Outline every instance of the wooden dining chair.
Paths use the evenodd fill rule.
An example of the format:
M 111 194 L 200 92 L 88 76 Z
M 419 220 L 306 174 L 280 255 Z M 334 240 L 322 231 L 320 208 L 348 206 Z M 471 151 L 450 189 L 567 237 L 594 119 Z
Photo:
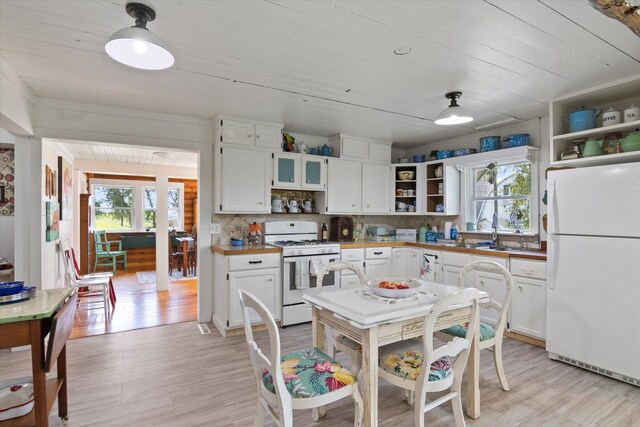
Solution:
M 178 237 L 178 233 L 175 231 L 169 231 L 169 274 L 171 275 L 173 271 L 174 265 L 174 261 L 178 270 L 182 267 L 183 257 L 182 247 L 180 243 L 175 239 Z
M 77 305 L 85 304 L 84 310 L 104 308 L 105 318 L 107 318 L 110 311 L 110 307 L 115 304 L 115 294 L 113 299 L 110 294 L 112 273 L 99 273 L 87 275 L 78 275 L 74 264 L 73 253 L 68 239 L 63 239 L 60 244 L 61 253 L 63 258 L 63 264 L 65 269 L 66 285 L 76 289 L 78 296 Z M 101 306 L 96 306 L 97 300 L 101 300 Z
M 258 388 L 257 406 L 254 426 L 263 426 L 265 421 L 265 412 L 269 413 L 279 427 L 293 427 L 293 410 L 318 408 L 347 397 L 351 396 L 355 403 L 354 427 L 361 426 L 364 414 L 363 402 L 357 386 L 357 377 L 343 367 L 335 360 L 316 348 L 308 348 L 296 352 L 281 354 L 279 331 L 272 315 L 260 300 L 244 290 L 239 290 L 239 296 L 242 309 L 246 340 Z M 251 323 L 252 317 L 252 311 L 256 313 L 261 321 L 266 325 L 270 344 L 268 352 L 263 351 L 254 338 Z M 319 411 L 313 411 L 314 421 L 317 421 Z
M 362 345 L 341 334 L 337 334 L 329 341 L 329 355 L 334 358 L 336 351 L 340 351 L 350 356 L 352 363 L 352 370 L 357 376 L 360 372 L 362 361 Z M 316 280 L 316 287 L 321 289 L 325 274 L 332 271 L 339 275 L 343 270 L 349 270 L 355 273 L 359 279 L 362 286 L 364 286 L 366 281 L 365 277 L 361 270 L 355 265 L 351 263 L 343 261 L 335 261 L 326 265 L 318 274 Z
M 458 278 L 459 286 L 465 286 L 468 274 L 474 271 L 487 272 L 502 275 L 505 280 L 506 290 L 504 300 L 500 303 L 493 299 L 489 302 L 482 304 L 482 308 L 489 308 L 497 311 L 499 316 L 496 326 L 480 321 L 479 350 L 493 348 L 494 363 L 497 374 L 502 387 L 506 391 L 510 390 L 503 367 L 502 352 L 503 337 L 507 321 L 507 313 L 512 298 L 513 284 L 513 278 L 510 272 L 504 267 L 496 262 L 488 261 L 476 261 L 466 265 L 460 272 Z M 463 336 L 467 333 L 465 325 L 457 325 L 437 333 L 437 337 L 444 340 L 450 339 L 453 336 Z M 481 290 L 482 284 L 474 284 L 471 285 Z
M 123 263 L 123 267 L 126 272 L 127 268 L 127 257 L 126 250 L 122 250 L 122 240 L 117 240 L 108 241 L 105 230 L 95 230 L 93 233 L 94 237 L 95 251 L 95 256 L 94 273 L 99 266 L 106 267 L 110 267 L 115 275 L 116 271 L 116 267 L 117 263 Z M 112 249 L 112 245 L 118 244 L 118 249 L 116 250 Z
M 467 363 L 471 344 L 478 319 L 478 305 L 479 291 L 473 287 L 447 295 L 434 305 L 424 319 L 422 340 L 408 340 L 380 347 L 380 365 L 379 376 L 392 384 L 405 389 L 405 398 L 415 394 L 415 410 L 414 426 L 423 427 L 425 413 L 448 401 L 452 402 L 455 423 L 457 427 L 465 426 L 461 396 L 461 386 L 463 374 Z M 464 337 L 453 337 L 453 340 L 435 349 L 433 339 L 435 325 L 440 315 L 454 308 L 470 307 L 470 322 Z M 426 393 L 449 392 L 428 403 L 426 401 Z

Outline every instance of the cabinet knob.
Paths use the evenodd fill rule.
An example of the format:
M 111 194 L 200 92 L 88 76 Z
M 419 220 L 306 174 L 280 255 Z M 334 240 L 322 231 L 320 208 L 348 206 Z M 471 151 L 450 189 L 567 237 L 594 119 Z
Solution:
M 485 283 L 484 280 L 480 280 L 481 287 L 482 285 L 483 287 Z
M 371 205 L 366 205 L 367 208 L 371 207 L 369 206 Z
M 250 134 L 248 134 L 247 137 L 250 138 L 253 136 Z
M 256 134 L 256 139 L 259 139 L 260 137 L 259 133 L 257 136 Z
M 522 292 L 523 290 L 523 286 L 522 285 L 518 285 L 518 290 L 519 288 Z
M 258 205 L 263 205 L 263 202 L 258 202 Z
M 357 205 L 353 204 L 350 206 L 354 207 Z
M 273 279 L 271 278 L 264 280 L 267 282 L 273 282 Z

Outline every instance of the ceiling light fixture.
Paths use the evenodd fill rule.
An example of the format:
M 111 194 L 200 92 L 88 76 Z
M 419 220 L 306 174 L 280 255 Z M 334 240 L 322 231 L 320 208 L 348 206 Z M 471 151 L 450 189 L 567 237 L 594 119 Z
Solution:
M 153 21 L 156 16 L 155 11 L 148 5 L 135 2 L 126 3 L 126 12 L 135 19 L 135 25 L 115 32 L 109 39 L 105 45 L 105 50 L 108 55 L 115 60 L 130 67 L 147 70 L 159 70 L 169 68 L 174 64 L 175 60 L 164 41 L 146 28 L 147 22 Z
M 451 125 L 467 123 L 472 121 L 473 117 L 464 109 L 458 105 L 457 100 L 462 94 L 459 90 L 458 91 L 450 92 L 445 95 L 446 98 L 451 100 L 449 107 L 442 111 L 437 117 L 434 124 L 441 125 Z

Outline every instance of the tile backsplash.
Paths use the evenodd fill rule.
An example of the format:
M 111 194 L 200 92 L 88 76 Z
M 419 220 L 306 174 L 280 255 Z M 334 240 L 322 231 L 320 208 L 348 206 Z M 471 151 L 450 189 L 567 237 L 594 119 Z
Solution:
M 224 245 L 229 244 L 231 238 L 247 238 L 249 224 L 255 222 L 262 224 L 267 221 L 287 221 L 296 220 L 315 221 L 318 225 L 319 234 L 324 220 L 329 228 L 330 219 L 337 215 L 303 214 L 272 214 L 245 215 L 219 214 L 213 216 L 212 223 L 221 223 L 221 235 L 212 235 L 212 243 Z M 440 230 L 444 230 L 444 221 L 455 221 L 456 217 L 439 217 L 399 215 L 351 215 L 354 221 L 354 235 L 363 237 L 363 229 L 370 224 L 391 226 L 395 228 L 417 228 L 424 224 L 430 228 L 435 225 Z

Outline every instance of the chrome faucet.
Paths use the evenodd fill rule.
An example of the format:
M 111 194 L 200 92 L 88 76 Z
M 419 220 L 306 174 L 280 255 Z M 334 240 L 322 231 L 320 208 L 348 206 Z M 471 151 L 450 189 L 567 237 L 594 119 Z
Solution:
M 495 212 L 493 213 L 492 226 L 493 230 L 492 234 L 492 238 L 493 244 L 497 246 L 499 244 L 498 233 L 497 228 L 498 230 L 498 222 L 497 213 Z

